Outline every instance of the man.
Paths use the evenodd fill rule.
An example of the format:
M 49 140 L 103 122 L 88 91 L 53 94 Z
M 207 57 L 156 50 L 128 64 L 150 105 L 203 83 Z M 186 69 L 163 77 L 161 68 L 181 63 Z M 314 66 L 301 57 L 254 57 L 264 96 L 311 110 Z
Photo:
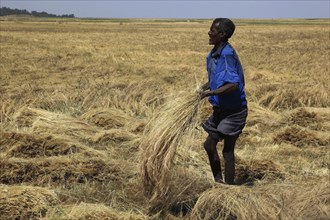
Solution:
M 225 182 L 228 184 L 234 184 L 235 168 L 234 148 L 237 139 L 245 125 L 247 114 L 247 103 L 244 88 L 245 84 L 243 70 L 239 59 L 233 47 L 229 44 L 228 40 L 234 32 L 235 26 L 231 20 L 226 18 L 216 18 L 213 22 L 208 33 L 209 37 L 209 45 L 215 45 L 207 57 L 207 62 L 208 82 L 202 86 L 200 94 L 201 98 L 209 97 L 209 101 L 213 107 L 213 114 L 202 125 L 205 131 L 209 134 L 204 144 L 204 147 L 208 155 L 212 172 L 216 182 L 223 183 L 223 180 L 219 156 L 217 150 L 217 142 L 224 140 L 223 154 L 225 167 Z

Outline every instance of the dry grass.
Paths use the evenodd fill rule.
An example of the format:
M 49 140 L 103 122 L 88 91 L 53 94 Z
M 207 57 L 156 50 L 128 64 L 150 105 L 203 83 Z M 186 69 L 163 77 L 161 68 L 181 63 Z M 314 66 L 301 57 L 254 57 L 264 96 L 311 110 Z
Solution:
M 212 112 L 208 103 L 198 103 L 195 92 L 190 92 L 195 86 L 195 82 L 206 82 L 205 57 L 211 48 L 207 43 L 207 34 L 211 21 L 174 22 L 126 21 L 119 23 L 107 21 L 77 20 L 59 22 L 52 20 L 1 18 L 0 47 L 0 184 L 0 212 L 1 218 L 67 219 L 222 219 L 227 216 L 245 219 L 329 219 L 329 187 L 326 183 L 329 178 L 330 157 L 329 144 L 330 114 L 329 105 L 329 20 L 236 20 L 237 30 L 231 40 L 239 55 L 244 66 L 249 110 L 247 125 L 237 143 L 236 182 L 242 185 L 228 186 L 214 184 L 203 144 L 206 134 L 199 125 L 194 126 L 198 104 L 202 121 Z

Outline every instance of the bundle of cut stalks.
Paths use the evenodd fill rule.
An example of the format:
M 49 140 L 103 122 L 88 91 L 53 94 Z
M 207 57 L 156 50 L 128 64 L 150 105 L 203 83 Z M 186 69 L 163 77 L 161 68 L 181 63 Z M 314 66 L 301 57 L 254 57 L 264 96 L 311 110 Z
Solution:
M 329 184 L 322 181 L 315 186 L 315 182 L 290 184 L 275 184 L 252 187 L 245 187 L 231 186 L 220 184 L 216 187 L 203 193 L 199 198 L 191 214 L 192 219 L 214 220 L 227 219 L 268 219 L 329 219 L 330 215 L 329 210 Z
M 152 202 L 160 201 L 164 195 L 168 192 L 168 181 L 177 147 L 182 143 L 183 137 L 187 138 L 191 137 L 192 131 L 196 124 L 197 123 L 200 98 L 196 93 L 189 94 L 185 93 L 180 93 L 178 96 L 167 102 L 162 106 L 158 110 L 146 127 L 143 138 L 141 142 L 142 175 L 145 192 L 151 199 Z

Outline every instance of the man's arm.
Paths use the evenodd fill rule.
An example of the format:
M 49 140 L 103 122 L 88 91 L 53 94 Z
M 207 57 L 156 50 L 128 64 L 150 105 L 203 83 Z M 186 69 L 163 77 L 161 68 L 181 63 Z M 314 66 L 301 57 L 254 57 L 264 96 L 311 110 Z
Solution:
M 226 83 L 226 84 L 222 86 L 217 89 L 210 91 L 204 91 L 200 93 L 201 99 L 202 99 L 208 96 L 217 95 L 222 95 L 231 93 L 235 91 L 239 88 L 239 85 L 236 83 Z

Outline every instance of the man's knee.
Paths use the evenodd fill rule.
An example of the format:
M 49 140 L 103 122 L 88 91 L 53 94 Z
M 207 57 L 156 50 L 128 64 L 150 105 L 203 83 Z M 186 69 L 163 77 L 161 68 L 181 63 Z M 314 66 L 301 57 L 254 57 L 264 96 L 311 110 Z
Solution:
M 226 136 L 224 140 L 224 146 L 223 153 L 227 153 L 234 152 L 236 141 L 238 137 L 239 136 Z
M 207 139 L 206 139 L 203 146 L 204 146 L 204 149 L 208 152 L 212 149 L 211 142 Z
M 222 151 L 222 152 L 225 162 L 235 161 L 234 152 L 235 151 L 231 151 L 225 152 L 227 151 Z
M 234 153 L 236 138 L 234 137 L 226 137 L 225 141 L 224 142 L 224 147 L 222 152 L 225 162 L 235 161 L 234 160 Z
M 216 146 L 217 145 L 217 141 L 210 136 L 208 136 L 204 143 L 204 149 L 208 152 L 213 151 L 213 150 Z

